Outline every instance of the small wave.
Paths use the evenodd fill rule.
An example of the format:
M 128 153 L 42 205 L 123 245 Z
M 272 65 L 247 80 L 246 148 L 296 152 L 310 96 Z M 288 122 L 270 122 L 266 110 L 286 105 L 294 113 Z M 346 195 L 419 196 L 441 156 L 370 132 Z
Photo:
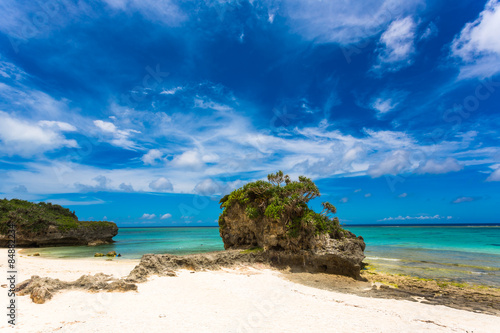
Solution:
M 388 258 L 372 257 L 366 257 L 366 259 L 371 260 L 377 260 L 394 261 L 402 261 L 399 259 L 392 258 Z

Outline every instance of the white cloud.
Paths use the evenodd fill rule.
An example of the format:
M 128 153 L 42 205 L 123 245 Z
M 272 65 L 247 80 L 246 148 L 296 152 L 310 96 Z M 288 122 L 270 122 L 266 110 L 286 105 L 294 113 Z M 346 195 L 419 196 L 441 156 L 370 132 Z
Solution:
M 368 106 L 372 109 L 377 111 L 377 117 L 379 118 L 385 114 L 389 113 L 395 109 L 407 98 L 408 92 L 395 90 L 393 91 L 384 91 L 381 93 L 370 102 Z
M 166 90 L 162 90 L 164 91 L 160 92 L 160 94 L 169 95 L 173 95 L 177 93 L 178 91 L 182 91 L 183 89 L 183 87 L 178 86 L 180 87 L 176 87 Z
M 141 219 L 145 219 L 150 220 L 155 218 L 156 216 L 155 214 L 151 214 L 145 213 L 139 218 Z
M 410 160 L 410 155 L 408 151 L 398 150 L 387 156 L 383 161 L 378 164 L 372 165 L 368 170 L 368 174 L 374 177 L 378 177 L 389 174 L 394 175 L 401 173 L 409 169 L 411 165 Z
M 194 193 L 195 192 L 199 194 L 208 196 L 211 195 L 218 194 L 222 193 L 225 187 L 221 184 L 216 183 L 216 182 L 211 179 L 205 179 L 197 184 L 194 189 Z
M 460 197 L 451 202 L 455 204 L 467 202 L 471 202 L 476 200 L 476 198 L 470 197 Z
M 288 0 L 279 2 L 280 7 L 279 14 L 287 20 L 291 29 L 307 39 L 320 43 L 339 43 L 343 44 L 356 43 L 363 39 L 369 38 L 384 29 L 390 21 L 397 17 L 406 16 L 410 13 L 414 13 L 422 2 L 418 0 L 400 1 L 388 0 L 364 2 L 343 0 L 333 1 L 316 1 Z
M 350 200 L 348 199 L 350 198 L 344 197 L 340 199 L 339 202 L 342 203 L 346 203 Z
M 416 29 L 416 24 L 412 17 L 407 17 L 392 22 L 385 32 L 381 35 L 378 53 L 377 63 L 374 67 L 375 70 L 381 70 L 395 71 L 412 64 L 415 51 L 415 45 L 414 45 Z
M 500 181 L 500 166 L 499 168 L 492 172 L 486 180 L 486 181 L 490 182 L 491 181 Z
M 78 147 L 77 141 L 66 139 L 62 134 L 63 131 L 74 130 L 74 127 L 66 123 L 60 122 L 48 122 L 50 121 L 36 123 L 14 117 L 5 112 L 0 111 L 0 152 L 9 155 L 18 155 L 26 157 L 53 150 L 59 149 L 65 147 L 74 148 Z
M 175 156 L 172 162 L 173 165 L 179 167 L 185 167 L 193 169 L 199 169 L 204 165 L 203 161 L 202 156 L 197 150 L 188 150 L 179 155 Z
M 111 133 L 115 133 L 117 130 L 116 126 L 113 123 L 107 122 L 100 120 L 95 120 L 94 123 L 97 127 L 101 129 L 102 131 Z
M 99 199 L 95 198 L 97 199 L 88 200 L 84 200 L 76 201 L 64 199 L 50 199 L 50 202 L 54 204 L 58 204 L 62 206 L 86 205 L 91 205 L 102 204 L 106 203 L 106 201 Z
M 367 193 L 363 196 L 366 198 L 368 198 L 372 196 L 372 194 L 371 193 Z
M 121 130 L 116 127 L 113 123 L 100 120 L 94 120 L 94 125 L 102 131 L 105 136 L 108 136 L 107 142 L 111 144 L 121 148 L 134 150 L 138 148 L 137 144 L 129 139 L 132 133 L 142 133 L 139 131 L 131 129 Z
M 162 161 L 163 159 L 163 155 L 164 155 L 160 150 L 156 149 L 151 149 L 146 154 L 141 157 L 141 159 L 145 165 L 153 165 L 157 163 L 157 161 Z
M 173 216 L 169 213 L 167 213 L 163 215 L 159 218 L 162 220 L 171 218 Z
M 159 22 L 169 26 L 177 26 L 186 20 L 187 16 L 174 1 L 170 0 L 159 1 L 151 0 L 104 0 L 111 8 L 127 12 L 131 14 L 138 12 L 148 19 Z
M 171 182 L 167 179 L 163 177 L 161 177 L 153 181 L 149 184 L 149 188 L 153 190 L 162 192 L 167 191 L 173 191 L 173 186 Z
M 461 59 L 460 75 L 459 79 L 474 77 L 487 77 L 492 76 L 500 72 L 500 40 L 497 35 L 500 30 L 500 1 L 496 0 L 489 0 L 484 9 L 475 21 L 467 23 L 459 34 L 455 38 L 451 44 L 451 56 Z
M 42 127 L 48 128 L 61 131 L 66 131 L 70 132 L 78 130 L 76 128 L 76 127 L 70 124 L 64 122 L 58 121 L 39 121 L 38 124 Z
M 443 161 L 438 161 L 434 159 L 429 159 L 418 168 L 415 172 L 422 174 L 426 173 L 433 174 L 440 174 L 459 171 L 463 169 L 463 166 L 458 163 L 456 159 L 452 158 L 448 158 Z
M 390 217 L 378 220 L 379 221 L 396 221 L 417 220 L 440 220 L 444 219 L 447 220 L 452 219 L 452 216 L 442 216 L 438 215 L 430 216 L 425 215 L 417 216 L 400 216 L 402 215 L 395 217 Z
M 408 196 L 408 194 L 407 193 L 403 193 L 398 196 L 400 198 L 404 198 Z

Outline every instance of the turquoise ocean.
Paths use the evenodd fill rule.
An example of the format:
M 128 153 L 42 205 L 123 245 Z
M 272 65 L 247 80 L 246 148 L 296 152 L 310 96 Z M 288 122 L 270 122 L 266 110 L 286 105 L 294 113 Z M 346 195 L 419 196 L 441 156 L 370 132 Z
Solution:
M 366 262 L 379 271 L 412 275 L 424 278 L 433 278 L 500 287 L 500 227 L 487 227 L 475 226 L 467 227 L 445 226 L 375 226 L 371 227 L 361 226 L 348 226 L 344 228 L 364 237 L 367 246 L 365 252 Z M 95 252 L 115 251 L 123 256 L 113 260 L 128 259 L 137 259 L 147 253 L 189 254 L 223 250 L 223 244 L 217 227 L 171 227 L 167 228 L 120 228 L 114 244 L 97 246 L 56 247 L 29 249 L 26 253 L 38 252 L 43 256 L 59 258 L 92 258 Z M 102 257 L 94 260 L 104 260 Z

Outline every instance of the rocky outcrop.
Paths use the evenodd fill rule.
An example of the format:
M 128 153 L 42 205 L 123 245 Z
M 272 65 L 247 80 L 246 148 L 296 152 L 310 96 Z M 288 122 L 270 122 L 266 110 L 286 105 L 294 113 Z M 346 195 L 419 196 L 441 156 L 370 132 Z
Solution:
M 247 249 L 257 247 L 264 249 L 263 256 L 274 266 L 289 267 L 298 271 L 323 272 L 348 276 L 361 280 L 360 272 L 364 254 L 365 244 L 362 237 L 357 237 L 349 231 L 339 228 L 329 233 L 318 233 L 305 231 L 291 234 L 289 228 L 286 224 L 264 216 L 253 218 L 249 217 L 244 206 L 236 203 L 227 208 L 219 220 L 220 232 L 225 249 Z
M 269 262 L 263 253 L 259 251 L 253 252 L 248 252 L 233 250 L 223 251 L 179 256 L 167 254 L 149 254 L 143 255 L 139 264 L 131 271 L 126 280 L 129 282 L 145 282 L 149 276 L 153 275 L 164 276 L 176 276 L 175 271 L 179 269 L 186 269 L 194 271 L 213 270 L 217 270 L 223 267 L 231 267 L 240 265 Z
M 70 289 L 86 290 L 92 292 L 106 291 L 109 292 L 124 292 L 137 290 L 137 286 L 134 284 L 121 279 L 112 278 L 114 277 L 102 273 L 98 273 L 94 275 L 84 275 L 75 281 L 69 282 L 59 280 L 47 277 L 32 276 L 31 278 L 17 285 L 16 290 L 16 295 L 20 296 L 29 295 L 32 301 L 38 304 L 42 304 L 51 299 L 55 293 L 61 290 Z
M 115 223 L 104 221 L 80 221 L 74 212 L 59 205 L 43 202 L 35 203 L 23 200 L 15 199 L 0 199 L 0 247 L 5 247 L 9 246 L 9 239 L 15 232 L 15 246 L 22 247 L 58 246 L 67 245 L 96 245 L 107 244 L 113 242 L 112 238 L 118 233 L 118 228 Z
M 118 229 L 115 223 L 109 222 L 76 222 L 72 228 L 68 229 L 64 229 L 60 228 L 55 224 L 50 225 L 42 230 L 35 232 L 23 229 L 22 226 L 16 228 L 16 247 L 35 247 L 56 246 L 79 245 L 84 245 L 105 244 L 113 242 L 113 237 L 117 235 Z M 0 247 L 7 247 L 9 242 L 7 235 L 0 235 Z

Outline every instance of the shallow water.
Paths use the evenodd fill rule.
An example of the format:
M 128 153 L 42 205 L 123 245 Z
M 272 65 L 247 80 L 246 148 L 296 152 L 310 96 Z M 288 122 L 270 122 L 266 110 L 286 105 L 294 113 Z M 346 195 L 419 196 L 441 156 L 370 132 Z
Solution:
M 500 287 L 500 238 L 500 227 L 409 227 L 346 227 L 357 235 L 362 235 L 367 245 L 365 252 L 366 257 L 365 261 L 378 270 L 393 273 L 409 274 L 425 278 L 435 278 L 496 286 Z
M 365 261 L 380 271 L 413 275 L 425 278 L 449 279 L 464 282 L 496 286 L 500 287 L 500 227 L 362 227 L 350 226 L 346 228 L 358 235 L 362 235 L 367 245 L 365 252 L 366 257 Z M 27 253 L 39 252 L 44 256 L 64 258 L 75 258 L 93 257 L 95 252 L 117 251 L 126 259 L 137 259 L 147 253 L 189 254 L 223 250 L 223 244 L 217 227 L 190 227 L 186 228 L 120 228 L 119 233 L 115 238 L 116 243 L 107 245 L 95 246 L 54 247 L 27 250 Z

